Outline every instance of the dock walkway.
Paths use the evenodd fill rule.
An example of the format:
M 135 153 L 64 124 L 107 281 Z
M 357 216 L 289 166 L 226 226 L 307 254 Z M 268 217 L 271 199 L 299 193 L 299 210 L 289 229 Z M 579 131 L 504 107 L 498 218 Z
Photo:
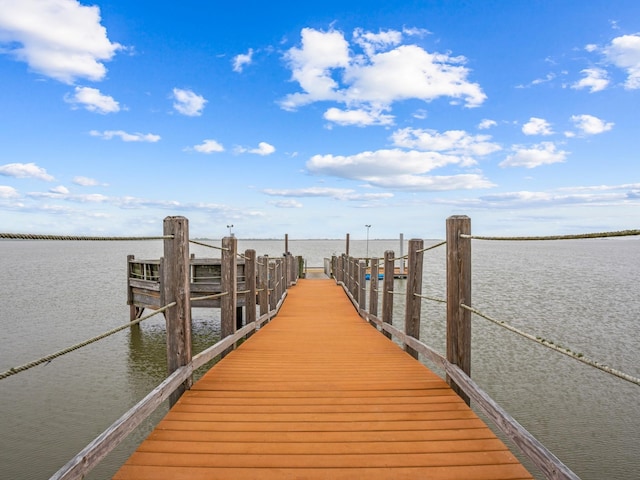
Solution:
M 292 288 L 277 317 L 217 364 L 187 391 L 113 478 L 117 480 L 282 479 L 415 479 L 516 480 L 533 478 L 508 449 L 444 381 L 360 318 L 340 286 L 327 279 L 304 279 Z

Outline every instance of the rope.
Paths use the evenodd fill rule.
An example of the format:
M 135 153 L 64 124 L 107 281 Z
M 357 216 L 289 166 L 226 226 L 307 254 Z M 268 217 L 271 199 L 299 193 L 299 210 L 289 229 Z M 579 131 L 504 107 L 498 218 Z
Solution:
M 593 233 L 569 235 L 543 236 L 508 237 L 501 237 L 479 236 L 463 234 L 459 234 L 461 238 L 465 238 L 481 240 L 492 240 L 503 241 L 503 240 L 514 241 L 552 240 L 581 239 L 614 237 L 629 236 L 635 236 L 640 235 L 640 230 L 625 230 L 623 231 Z
M 11 368 L 7 371 L 0 374 L 0 380 L 32 368 L 43 363 L 49 362 L 54 359 L 98 341 L 125 329 L 138 324 L 143 321 L 165 311 L 170 308 L 176 305 L 176 302 L 172 302 L 148 315 L 135 320 L 97 336 L 54 353 L 20 366 Z
M 416 253 L 420 253 L 428 251 L 432 249 L 434 249 L 444 245 L 448 242 L 445 241 L 443 241 L 441 242 L 426 248 L 419 250 L 416 251 Z
M 446 300 L 437 298 L 431 297 L 424 295 L 419 294 L 415 294 L 413 295 L 422 299 L 428 300 L 440 303 L 446 304 L 447 302 Z
M 459 305 L 465 309 L 485 319 L 505 328 L 510 331 L 546 347 L 568 356 L 585 364 L 610 374 L 634 384 L 640 386 L 640 378 L 637 378 L 618 370 L 585 357 L 582 353 L 577 353 L 563 346 L 542 338 L 534 336 L 517 328 L 507 324 L 503 321 L 496 320 L 482 313 L 475 309 L 464 304 Z
M 228 295 L 228 292 L 223 292 L 223 293 L 208 295 L 209 296 L 195 297 L 190 298 L 190 301 L 198 301 L 212 299 L 218 298 L 223 296 Z
M 194 244 L 197 245 L 209 248 L 211 248 L 223 251 L 229 251 L 229 249 L 224 248 L 208 244 L 203 243 L 195 240 L 191 240 L 190 238 L 189 242 Z
M 149 240 L 155 240 L 174 239 L 173 235 L 150 237 L 113 237 L 91 236 L 71 236 L 53 235 L 23 234 L 0 233 L 0 239 L 40 240 L 52 240 L 75 241 L 126 241 Z

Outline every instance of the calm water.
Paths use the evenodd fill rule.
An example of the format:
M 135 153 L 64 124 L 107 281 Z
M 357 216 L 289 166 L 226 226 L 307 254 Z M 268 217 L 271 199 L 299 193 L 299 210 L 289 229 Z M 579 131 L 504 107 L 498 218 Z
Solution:
M 473 241 L 473 305 L 479 310 L 636 376 L 640 376 L 640 239 L 633 238 L 552 242 L 504 243 Z M 640 468 L 640 387 L 616 379 L 516 336 L 474 316 L 472 377 L 584 480 L 637 479 Z M 0 479 L 46 479 L 164 378 L 166 371 L 164 321 L 160 315 L 143 323 L 139 329 L 127 330 L 45 365 L 0 381 Z M 158 259 L 162 254 L 162 242 L 66 242 L 0 241 L 0 372 L 83 340 L 129 321 L 126 300 L 126 255 Z M 166 404 L 90 475 L 92 479 L 109 478 L 167 410 Z M 216 310 L 193 309 L 194 351 L 200 351 L 219 339 L 219 319 Z M 445 306 L 424 301 L 422 339 L 444 353 Z M 323 257 L 343 252 L 344 241 L 292 241 L 288 250 L 307 259 L 308 266 L 321 266 Z M 444 247 L 425 253 L 424 294 L 444 298 Z M 284 241 L 239 241 L 239 249 L 255 248 L 258 254 L 282 255 Z M 369 241 L 369 254 L 381 257 L 386 249 L 399 251 L 398 241 Z M 216 251 L 193 245 L 191 251 L 200 257 L 217 257 Z M 365 241 L 351 241 L 351 254 L 365 255 Z M 396 297 L 395 325 L 402 325 L 402 297 Z M 403 281 L 397 281 L 397 291 L 404 290 Z

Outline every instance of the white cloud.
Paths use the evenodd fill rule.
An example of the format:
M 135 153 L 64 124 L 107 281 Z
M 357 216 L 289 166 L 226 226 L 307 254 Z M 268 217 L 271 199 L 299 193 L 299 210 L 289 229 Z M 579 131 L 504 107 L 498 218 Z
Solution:
M 288 95 L 281 103 L 283 108 L 291 110 L 306 104 L 324 100 L 340 100 L 341 94 L 336 91 L 339 85 L 331 76 L 330 69 L 347 68 L 350 62 L 349 45 L 340 32 L 333 31 L 323 32 L 309 28 L 304 28 L 301 32 L 301 48 L 293 47 L 285 54 L 285 58 L 288 62 L 292 72 L 292 78 L 300 85 L 304 92 Z
M 313 173 L 364 181 L 371 185 L 378 187 L 428 191 L 467 188 L 487 188 L 494 185 L 479 175 L 428 176 L 424 175 L 434 169 L 450 165 L 464 163 L 460 157 L 453 155 L 446 155 L 436 152 L 403 151 L 399 149 L 364 152 L 350 156 L 316 155 L 309 160 L 306 165 L 309 171 Z
M 67 188 L 62 185 L 59 186 L 55 187 L 54 187 L 49 190 L 51 193 L 64 195 L 68 195 L 70 192 Z
M 392 198 L 394 195 L 391 193 L 372 193 L 360 194 L 351 189 L 346 189 L 327 187 L 311 187 L 299 189 L 266 189 L 262 192 L 270 196 L 293 197 L 299 198 L 312 197 L 326 197 L 338 200 L 354 201 L 369 200 L 380 200 Z
M 489 119 L 483 119 L 478 126 L 478 129 L 488 129 L 493 127 L 497 125 L 497 122 L 493 120 Z
M 20 196 L 15 188 L 8 186 L 6 186 L 0 185 L 0 198 L 6 199 L 13 198 L 17 198 Z
M 205 139 L 202 144 L 196 145 L 192 149 L 198 152 L 207 154 L 217 152 L 224 152 L 224 146 L 215 140 L 211 139 Z
M 5 51 L 14 55 L 18 60 L 26 62 L 32 70 L 65 83 L 72 84 L 78 77 L 95 81 L 102 80 L 107 72 L 103 62 L 110 60 L 122 46 L 109 40 L 105 29 L 100 23 L 100 9 L 96 6 L 85 6 L 74 0 L 0 0 L 0 43 L 5 44 Z
M 589 88 L 591 93 L 592 93 L 604 90 L 609 84 L 608 74 L 606 70 L 599 68 L 590 68 L 588 69 L 584 69 L 580 72 L 585 75 L 581 80 L 573 84 L 570 88 L 579 89 Z
M 327 120 L 342 126 L 353 125 L 361 127 L 375 125 L 389 125 L 393 124 L 394 116 L 384 114 L 380 111 L 373 111 L 362 109 L 343 110 L 333 107 L 325 111 L 324 118 Z
M 534 168 L 538 166 L 564 162 L 568 154 L 566 151 L 557 151 L 555 143 L 549 142 L 543 142 L 530 148 L 526 148 L 522 146 L 514 146 L 513 149 L 515 153 L 508 156 L 504 161 L 499 164 L 502 167 L 519 167 Z
M 393 133 L 392 138 L 394 145 L 412 149 L 417 149 L 425 151 L 431 151 L 446 152 L 452 155 L 475 156 L 485 156 L 502 149 L 498 144 L 490 142 L 491 136 L 487 135 L 473 135 L 461 130 L 452 130 L 441 133 L 434 130 L 426 129 L 420 129 L 404 128 Z
M 9 176 L 19 178 L 33 178 L 45 181 L 53 181 L 54 177 L 48 174 L 44 168 L 38 166 L 34 163 L 11 163 L 0 166 L 0 175 Z
M 153 143 L 157 142 L 162 138 L 158 135 L 154 134 L 150 134 L 135 133 L 131 134 L 121 130 L 110 130 L 101 132 L 94 130 L 90 131 L 90 135 L 93 136 L 102 138 L 106 140 L 110 140 L 115 137 L 119 137 L 122 141 L 129 142 L 148 142 Z
M 551 125 L 544 119 L 535 117 L 531 117 L 527 123 L 522 126 L 522 132 L 526 135 L 551 135 L 554 133 L 551 128 Z
M 582 135 L 596 135 L 612 129 L 615 123 L 611 122 L 606 122 L 592 115 L 582 114 L 584 115 L 572 115 L 571 120 Z
M 293 47 L 284 55 L 292 72 L 292 79 L 300 85 L 302 91 L 286 96 L 281 102 L 282 109 L 293 110 L 304 105 L 319 101 L 333 101 L 347 105 L 347 111 L 376 112 L 388 110 L 394 102 L 410 99 L 418 99 L 428 102 L 444 96 L 463 101 L 467 107 L 475 107 L 483 103 L 486 96 L 478 84 L 469 82 L 467 78 L 469 71 L 464 65 L 466 59 L 460 56 L 454 57 L 447 54 L 431 53 L 415 45 L 401 45 L 402 33 L 391 30 L 375 34 L 358 29 L 354 33 L 354 44 L 350 45 L 342 33 L 334 30 L 326 32 L 306 28 L 301 31 L 301 47 Z M 359 46 L 363 53 L 357 54 L 351 52 Z M 344 122 L 344 115 L 336 117 Z
M 245 65 L 250 65 L 252 62 L 252 58 L 254 51 L 250 48 L 246 54 L 239 54 L 233 58 L 233 71 L 240 73 L 242 72 Z
M 265 142 L 260 142 L 257 148 L 250 149 L 245 147 L 238 146 L 234 149 L 236 153 L 250 153 L 259 155 L 264 156 L 270 155 L 276 151 L 275 147 Z
M 75 91 L 74 95 L 65 95 L 65 101 L 72 104 L 79 104 L 89 111 L 103 114 L 114 113 L 120 111 L 119 103 L 110 96 L 104 95 L 97 89 L 89 87 L 75 87 Z
M 77 176 L 72 179 L 73 183 L 77 185 L 84 186 L 95 186 L 100 185 L 98 181 L 94 179 L 82 176 Z
M 293 199 L 287 199 L 287 200 L 268 202 L 271 204 L 279 208 L 302 208 L 303 204 Z
M 624 35 L 613 39 L 612 41 L 603 51 L 607 60 L 617 67 L 626 70 L 628 76 L 624 86 L 628 89 L 640 89 L 640 33 L 630 35 Z
M 180 113 L 187 116 L 198 116 L 202 115 L 202 112 L 207 101 L 206 99 L 190 90 L 175 88 L 173 90 L 173 99 L 175 100 L 173 107 Z

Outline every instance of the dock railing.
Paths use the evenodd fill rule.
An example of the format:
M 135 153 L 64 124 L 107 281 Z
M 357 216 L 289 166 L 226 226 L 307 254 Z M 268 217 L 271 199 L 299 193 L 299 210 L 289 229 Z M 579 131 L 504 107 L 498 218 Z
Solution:
M 579 479 L 575 474 L 499 405 L 471 379 L 471 315 L 476 315 L 493 322 L 523 337 L 629 382 L 640 385 L 640 379 L 578 354 L 573 351 L 494 319 L 472 307 L 471 263 L 471 240 L 557 240 L 614 237 L 640 235 L 639 230 L 573 235 L 538 237 L 484 237 L 471 235 L 471 222 L 468 216 L 451 216 L 446 221 L 446 240 L 426 248 L 422 239 L 413 239 L 408 242 L 408 255 L 395 259 L 393 251 L 386 251 L 383 258 L 364 259 L 352 257 L 347 254 L 332 257 L 329 263 L 329 269 L 335 279 L 343 288 L 360 315 L 390 338 L 394 337 L 400 341 L 408 353 L 416 358 L 420 355 L 432 362 L 445 372 L 447 382 L 468 404 L 472 401 L 532 462 L 548 479 Z M 446 304 L 446 355 L 441 354 L 419 340 L 420 328 L 421 303 L 424 300 Z M 434 298 L 422 294 L 423 256 L 426 251 L 446 245 L 446 299 Z M 404 332 L 393 325 L 394 296 L 404 292 L 394 292 L 394 262 L 407 260 Z M 370 264 L 369 302 L 367 307 L 367 295 L 366 280 L 367 264 Z M 383 262 L 383 282 L 381 291 L 378 275 L 379 262 Z M 382 296 L 382 316 L 377 315 L 380 292 Z
M 276 315 L 287 295 L 287 289 L 298 281 L 298 261 L 288 251 L 280 258 L 258 257 L 253 249 L 241 254 L 237 253 L 237 240 L 234 236 L 223 238 L 221 248 L 189 239 L 188 219 L 181 217 L 166 217 L 164 221 L 162 237 L 71 237 L 36 235 L 5 234 L 2 238 L 57 240 L 164 240 L 164 257 L 159 260 L 137 260 L 132 255 L 127 258 L 127 301 L 131 308 L 131 318 L 129 323 L 86 341 L 0 374 L 0 379 L 17 374 L 135 325 L 160 313 L 164 314 L 166 320 L 168 377 L 124 414 L 55 473 L 49 480 L 82 479 L 110 452 L 114 449 L 168 398 L 172 406 L 192 384 L 194 372 L 218 356 L 223 356 L 233 350 L 238 343 Z M 191 308 L 197 306 L 219 307 L 221 311 L 221 340 L 196 355 L 192 355 L 191 342 Z M 189 255 L 189 243 L 221 250 L 221 259 L 195 259 Z M 246 308 L 246 321 L 244 326 L 237 324 L 237 309 L 240 304 Z M 219 277 L 212 275 L 208 278 L 202 272 L 215 265 L 219 266 Z M 145 307 L 155 311 L 143 317 Z

